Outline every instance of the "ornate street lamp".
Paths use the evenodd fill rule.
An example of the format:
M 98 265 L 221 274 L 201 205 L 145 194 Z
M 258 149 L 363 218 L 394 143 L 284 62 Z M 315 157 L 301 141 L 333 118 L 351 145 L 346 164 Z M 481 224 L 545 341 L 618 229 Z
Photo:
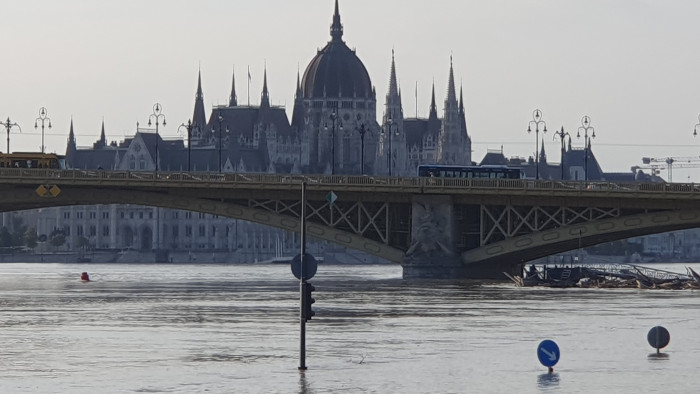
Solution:
M 162 125 L 166 127 L 166 121 L 165 116 L 162 112 L 162 104 L 156 103 L 153 107 L 153 114 L 149 115 L 149 119 L 148 126 L 151 126 L 154 120 L 156 129 L 155 150 L 155 171 L 157 172 L 159 168 L 158 148 L 159 130 L 160 119 L 162 118 Z
M 0 126 L 1 125 L 6 128 L 7 134 L 7 152 L 9 155 L 10 151 L 10 132 L 13 127 L 17 127 L 21 133 L 21 127 L 16 123 L 12 123 L 9 116 L 5 122 L 0 122 Z
M 570 141 L 571 137 L 568 132 L 565 132 L 563 126 L 562 126 L 560 131 L 555 131 L 553 138 L 554 139 L 556 139 L 557 135 L 560 139 L 561 141 L 561 180 L 565 179 L 564 165 L 565 149 L 565 139 L 568 135 Z
M 395 124 L 391 115 L 386 122 L 385 129 L 382 129 L 382 134 L 387 135 L 388 132 L 388 146 L 387 157 L 388 175 L 392 177 L 393 158 L 392 143 L 393 135 L 399 136 L 398 124 L 396 128 L 393 127 Z
M 533 113 L 533 120 L 529 122 L 527 132 L 531 134 L 533 125 L 535 129 L 536 139 L 535 160 L 536 172 L 536 179 L 539 180 L 539 138 L 540 126 L 543 126 L 542 132 L 547 133 L 546 122 L 542 120 L 542 112 L 537 108 Z
M 329 116 L 332 123 L 332 150 L 331 176 L 335 174 L 335 148 L 336 126 L 341 131 L 343 130 L 343 126 L 342 122 L 339 118 L 337 111 L 337 106 Z M 325 129 L 328 130 L 328 123 L 325 124 Z
M 49 123 L 48 124 L 48 128 L 50 129 L 52 128 L 51 119 L 47 115 L 47 111 L 45 107 L 41 107 L 39 113 L 40 114 L 38 118 L 36 118 L 34 127 L 37 129 L 39 120 L 41 123 L 41 134 L 42 138 L 41 145 L 41 154 L 45 153 L 44 138 L 45 122 Z M 8 151 L 9 154 L 9 148 Z
M 188 119 L 188 120 L 187 124 L 183 123 L 178 128 L 178 132 L 179 132 L 181 128 L 185 128 L 187 132 L 188 155 L 188 160 L 187 162 L 188 164 L 187 169 L 189 173 L 191 170 L 191 134 L 193 125 L 192 124 L 191 119 Z
M 591 124 L 591 120 L 589 116 L 584 116 L 582 119 L 582 126 L 579 126 L 577 134 L 577 138 L 581 138 L 581 131 L 585 132 L 584 133 L 584 141 L 585 145 L 584 152 L 584 180 L 587 181 L 588 179 L 588 159 L 590 147 L 590 140 L 596 137 L 594 128 Z M 589 129 L 592 132 L 589 139 Z
M 369 130 L 370 129 L 366 128 L 364 123 L 360 125 L 359 129 L 357 129 L 359 134 L 360 134 L 361 144 L 361 175 L 364 175 L 364 140 L 366 134 Z

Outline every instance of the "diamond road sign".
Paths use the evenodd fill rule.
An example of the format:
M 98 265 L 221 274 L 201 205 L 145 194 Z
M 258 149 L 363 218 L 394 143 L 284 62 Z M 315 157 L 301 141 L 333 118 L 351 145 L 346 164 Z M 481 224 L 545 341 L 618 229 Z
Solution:
M 338 198 L 338 197 L 332 190 L 326 197 L 327 201 L 331 204 L 333 204 Z

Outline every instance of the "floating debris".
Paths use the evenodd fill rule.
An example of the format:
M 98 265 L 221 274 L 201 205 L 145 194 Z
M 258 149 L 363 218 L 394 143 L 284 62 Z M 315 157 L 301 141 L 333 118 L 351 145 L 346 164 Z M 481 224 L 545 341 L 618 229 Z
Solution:
M 673 272 L 629 264 L 590 264 L 577 266 L 551 267 L 544 265 L 538 267 L 533 264 L 521 276 L 504 273 L 507 277 L 517 285 L 523 287 L 538 286 L 549 287 L 612 288 L 630 288 L 680 290 L 685 289 L 700 289 L 700 275 L 691 268 L 686 266 L 687 274 L 681 274 Z

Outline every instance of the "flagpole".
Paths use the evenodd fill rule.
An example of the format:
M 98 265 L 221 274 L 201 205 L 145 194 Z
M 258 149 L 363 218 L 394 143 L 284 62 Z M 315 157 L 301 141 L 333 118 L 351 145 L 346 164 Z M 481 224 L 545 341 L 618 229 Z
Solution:
M 418 83 L 416 80 L 415 93 L 415 104 L 416 120 L 418 117 Z
M 248 99 L 248 105 L 250 108 L 250 88 L 251 76 L 249 66 L 248 67 L 248 93 L 247 91 Z

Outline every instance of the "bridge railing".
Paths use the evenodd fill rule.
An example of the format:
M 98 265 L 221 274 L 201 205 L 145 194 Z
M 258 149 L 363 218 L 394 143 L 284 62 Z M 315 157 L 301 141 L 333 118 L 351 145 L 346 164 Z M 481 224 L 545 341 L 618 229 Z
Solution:
M 643 183 L 637 182 L 569 181 L 520 179 L 479 179 L 408 177 L 395 177 L 360 175 L 312 175 L 290 174 L 242 173 L 180 172 L 89 170 L 74 169 L 70 170 L 46 169 L 0 168 L 0 179 L 44 180 L 77 179 L 93 179 L 171 182 L 216 183 L 222 182 L 272 185 L 270 184 L 299 184 L 303 182 L 313 185 L 348 185 L 422 188 L 425 191 L 446 189 L 450 190 L 467 189 L 498 189 L 511 190 L 570 191 L 574 192 L 601 191 L 612 193 L 636 192 L 653 193 L 700 193 L 700 184 L 688 183 Z

